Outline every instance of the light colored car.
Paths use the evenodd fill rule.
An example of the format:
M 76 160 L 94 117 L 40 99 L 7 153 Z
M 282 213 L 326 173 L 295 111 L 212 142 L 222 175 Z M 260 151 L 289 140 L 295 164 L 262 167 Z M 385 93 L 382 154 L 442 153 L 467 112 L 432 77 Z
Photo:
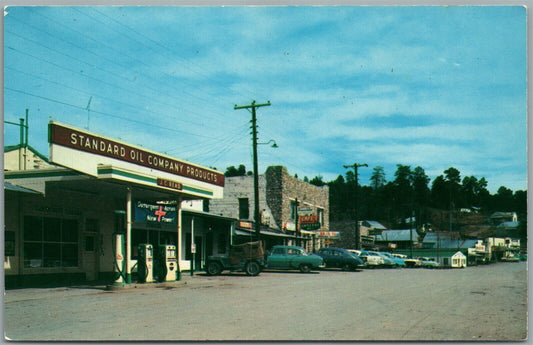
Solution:
M 394 267 L 405 267 L 406 265 L 404 259 L 394 256 L 391 253 L 387 252 L 378 252 L 382 255 L 388 258 L 393 261 L 394 265 Z
M 348 249 L 348 251 L 355 253 L 362 259 L 365 264 L 365 266 L 370 268 L 379 267 L 383 267 L 385 264 L 383 257 L 373 254 L 368 251 L 364 250 L 360 250 Z
M 435 268 L 440 266 L 438 262 L 434 261 L 434 259 L 425 257 L 421 257 L 417 258 L 421 261 L 421 266 L 427 268 Z
M 368 251 L 369 254 L 381 257 L 383 260 L 383 266 L 388 267 L 394 267 L 395 265 L 394 261 L 390 258 L 386 256 L 379 252 L 375 251 Z
M 417 258 L 408 258 L 410 257 L 406 258 L 405 257 L 404 261 L 406 265 L 406 267 L 413 268 L 417 267 L 421 267 L 422 265 L 422 261 Z

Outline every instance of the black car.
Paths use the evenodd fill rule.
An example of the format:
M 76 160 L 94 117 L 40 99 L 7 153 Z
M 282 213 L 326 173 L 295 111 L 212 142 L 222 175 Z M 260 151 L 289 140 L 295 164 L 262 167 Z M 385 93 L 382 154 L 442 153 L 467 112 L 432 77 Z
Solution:
M 321 248 L 316 254 L 322 257 L 327 268 L 341 268 L 344 270 L 354 270 L 359 267 L 363 267 L 364 263 L 362 259 L 357 256 L 357 254 L 349 252 L 345 249 L 341 248 Z

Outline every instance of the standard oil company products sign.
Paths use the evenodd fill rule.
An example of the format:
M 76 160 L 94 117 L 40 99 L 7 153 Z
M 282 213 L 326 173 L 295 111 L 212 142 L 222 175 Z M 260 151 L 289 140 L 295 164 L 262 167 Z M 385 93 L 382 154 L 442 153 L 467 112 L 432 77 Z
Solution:
M 224 184 L 224 175 L 220 172 L 199 166 L 128 144 L 114 140 L 83 130 L 57 123 L 52 121 L 49 125 L 50 160 L 54 163 L 97 177 L 136 179 L 139 183 L 157 186 L 204 196 L 221 197 Z

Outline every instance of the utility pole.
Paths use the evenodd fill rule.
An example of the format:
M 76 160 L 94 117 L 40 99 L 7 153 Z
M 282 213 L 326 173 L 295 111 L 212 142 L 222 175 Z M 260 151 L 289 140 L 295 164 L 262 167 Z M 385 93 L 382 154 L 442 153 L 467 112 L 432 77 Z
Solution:
M 361 167 L 368 167 L 367 163 L 361 164 L 355 163 L 352 165 L 344 165 L 344 168 L 352 168 L 354 169 L 355 177 L 355 191 L 354 195 L 355 201 L 355 249 L 360 249 L 359 236 L 358 211 L 358 168 Z
M 251 109 L 252 117 L 251 123 L 252 135 L 253 155 L 254 189 L 254 223 L 256 232 L 257 240 L 260 241 L 260 228 L 261 224 L 259 208 L 259 197 L 258 174 L 258 169 L 257 146 L 257 129 L 256 108 L 272 105 L 269 100 L 267 103 L 261 104 L 256 104 L 254 99 L 250 105 L 239 106 L 237 105 L 234 106 L 234 110 L 243 109 Z
M 19 170 L 26 170 L 27 151 L 28 141 L 28 128 L 29 130 L 28 121 L 28 114 L 29 110 L 26 108 L 25 114 L 25 118 L 19 118 L 20 122 L 18 123 L 8 121 L 4 121 L 4 123 L 15 125 L 20 127 L 20 133 L 19 154 Z

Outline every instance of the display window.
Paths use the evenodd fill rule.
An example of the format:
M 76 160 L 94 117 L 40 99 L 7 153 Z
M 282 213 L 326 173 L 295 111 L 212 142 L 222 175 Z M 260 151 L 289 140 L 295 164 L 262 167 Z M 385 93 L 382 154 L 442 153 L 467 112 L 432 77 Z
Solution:
M 52 267 L 78 267 L 79 262 L 78 255 L 79 251 L 78 228 L 78 221 L 73 219 L 68 219 L 53 217 L 29 216 L 24 216 L 24 267 L 29 268 Z

